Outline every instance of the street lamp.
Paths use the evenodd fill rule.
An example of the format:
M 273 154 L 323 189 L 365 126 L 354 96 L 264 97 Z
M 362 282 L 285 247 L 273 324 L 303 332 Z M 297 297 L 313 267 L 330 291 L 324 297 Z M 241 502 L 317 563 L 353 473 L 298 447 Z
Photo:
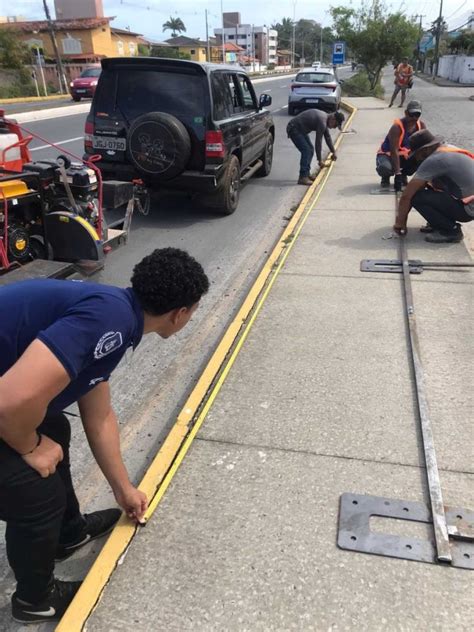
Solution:
M 296 46 L 295 37 L 296 17 L 295 19 L 296 12 L 296 8 L 297 0 L 293 0 L 293 29 L 292 56 L 292 65 L 293 69 L 295 66 Z

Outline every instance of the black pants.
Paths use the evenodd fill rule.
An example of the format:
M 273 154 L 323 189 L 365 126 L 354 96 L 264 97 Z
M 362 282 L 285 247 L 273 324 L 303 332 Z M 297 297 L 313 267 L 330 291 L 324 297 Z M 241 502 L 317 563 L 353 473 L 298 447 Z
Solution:
M 394 172 L 390 156 L 383 154 L 378 154 L 376 157 L 376 170 L 379 175 L 384 178 L 393 176 Z M 404 156 L 400 156 L 400 167 L 401 173 L 405 176 L 413 175 L 416 171 L 417 165 L 413 158 L 405 158 Z
M 428 222 L 435 229 L 447 232 L 452 232 L 456 227 L 456 222 L 468 222 L 474 219 L 466 213 L 464 204 L 460 201 L 455 199 L 447 193 L 427 188 L 417 192 L 412 200 L 412 205 Z
M 48 415 L 38 429 L 39 432 L 49 437 L 61 445 L 64 453 L 64 458 L 53 475 L 43 478 L 6 444 L 0 440 L 0 519 L 6 522 L 6 540 L 8 560 L 17 580 L 17 596 L 24 601 L 34 603 L 42 600 L 53 580 L 54 560 L 58 544 L 73 541 L 81 532 L 84 522 L 74 490 L 70 473 L 69 450 L 71 431 L 69 422 L 64 414 Z

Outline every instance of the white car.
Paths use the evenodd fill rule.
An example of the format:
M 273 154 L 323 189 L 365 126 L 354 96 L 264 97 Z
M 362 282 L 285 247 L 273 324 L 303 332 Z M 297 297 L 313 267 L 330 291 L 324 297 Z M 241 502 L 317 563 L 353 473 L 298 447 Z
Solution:
M 329 68 L 315 68 L 311 67 L 300 70 L 291 84 L 288 102 L 288 114 L 293 115 L 299 110 L 310 108 L 316 108 L 331 112 L 338 110 L 340 106 L 341 98 L 341 86 L 333 70 Z
M 321 62 L 319 61 L 315 61 L 314 63 L 313 61 L 312 68 L 317 69 L 319 69 L 321 66 Z

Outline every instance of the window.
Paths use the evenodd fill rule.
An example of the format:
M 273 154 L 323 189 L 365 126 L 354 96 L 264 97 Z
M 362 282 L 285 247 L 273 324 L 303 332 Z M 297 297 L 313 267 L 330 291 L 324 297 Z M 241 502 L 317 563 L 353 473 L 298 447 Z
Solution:
M 254 91 L 250 82 L 246 76 L 238 74 L 230 75 L 230 85 L 233 98 L 233 108 L 235 113 L 251 110 L 257 110 L 257 105 Z
M 317 84 L 324 83 L 330 83 L 335 81 L 335 78 L 333 74 L 324 72 L 302 72 L 297 75 L 295 81 L 305 83 L 313 83 Z
M 80 76 L 81 78 L 86 77 L 99 77 L 101 73 L 101 68 L 99 67 L 91 67 L 93 68 L 88 68 L 83 71 Z
M 193 55 L 197 52 L 196 51 L 195 49 L 190 49 L 190 54 Z
M 235 38 L 235 36 L 233 35 L 228 35 L 228 39 L 230 40 L 234 40 Z
M 124 55 L 124 46 L 122 41 L 120 39 L 117 43 L 117 50 L 119 55 Z
M 222 72 L 213 72 L 211 75 L 211 82 L 213 102 L 213 118 L 217 121 L 226 119 L 231 117 L 234 111 L 233 106 L 232 94 L 229 83 L 229 78 L 227 74 Z
M 72 37 L 69 35 L 62 40 L 63 54 L 82 54 L 82 45 L 80 40 Z
M 136 44 L 132 42 L 130 42 L 129 45 L 129 51 L 131 55 L 136 55 L 137 49 Z
M 123 116 L 130 122 L 144 113 L 151 111 L 160 111 L 172 114 L 193 126 L 195 117 L 204 117 L 206 112 L 205 87 L 205 78 L 200 75 L 190 73 L 144 69 L 134 69 L 132 73 L 127 70 L 122 72 L 118 71 L 117 106 Z M 114 105 L 109 92 L 108 104 L 103 111 L 108 113 Z M 105 79 L 110 72 L 104 71 Z
M 206 54 L 206 50 L 205 49 L 201 49 L 201 52 L 204 56 Z

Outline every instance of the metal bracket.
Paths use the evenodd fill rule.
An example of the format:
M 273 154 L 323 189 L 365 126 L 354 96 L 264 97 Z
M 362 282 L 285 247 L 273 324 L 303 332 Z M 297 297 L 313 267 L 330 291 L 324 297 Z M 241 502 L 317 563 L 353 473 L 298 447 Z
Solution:
M 439 564 L 434 537 L 430 540 L 372 532 L 370 528 L 370 517 L 375 516 L 424 523 L 432 525 L 432 515 L 427 505 L 423 503 L 374 496 L 345 493 L 341 495 L 340 504 L 338 538 L 337 545 L 342 549 L 372 554 L 435 564 Z M 467 509 L 445 507 L 447 525 L 450 538 L 449 542 L 452 559 L 451 563 L 445 565 L 474 571 L 474 512 Z
M 403 265 L 402 261 L 395 259 L 366 259 L 361 261 L 359 269 L 363 272 L 374 272 L 401 273 L 403 269 Z M 409 260 L 408 265 L 411 274 L 420 274 L 426 269 L 440 270 L 453 269 L 466 269 L 474 267 L 474 263 L 470 262 L 463 263 L 457 262 L 426 262 L 419 260 Z
M 363 272 L 375 272 L 402 273 L 402 263 L 396 259 L 363 259 L 360 264 L 360 270 Z M 410 274 L 421 274 L 423 271 L 423 262 L 420 260 L 409 260 Z

